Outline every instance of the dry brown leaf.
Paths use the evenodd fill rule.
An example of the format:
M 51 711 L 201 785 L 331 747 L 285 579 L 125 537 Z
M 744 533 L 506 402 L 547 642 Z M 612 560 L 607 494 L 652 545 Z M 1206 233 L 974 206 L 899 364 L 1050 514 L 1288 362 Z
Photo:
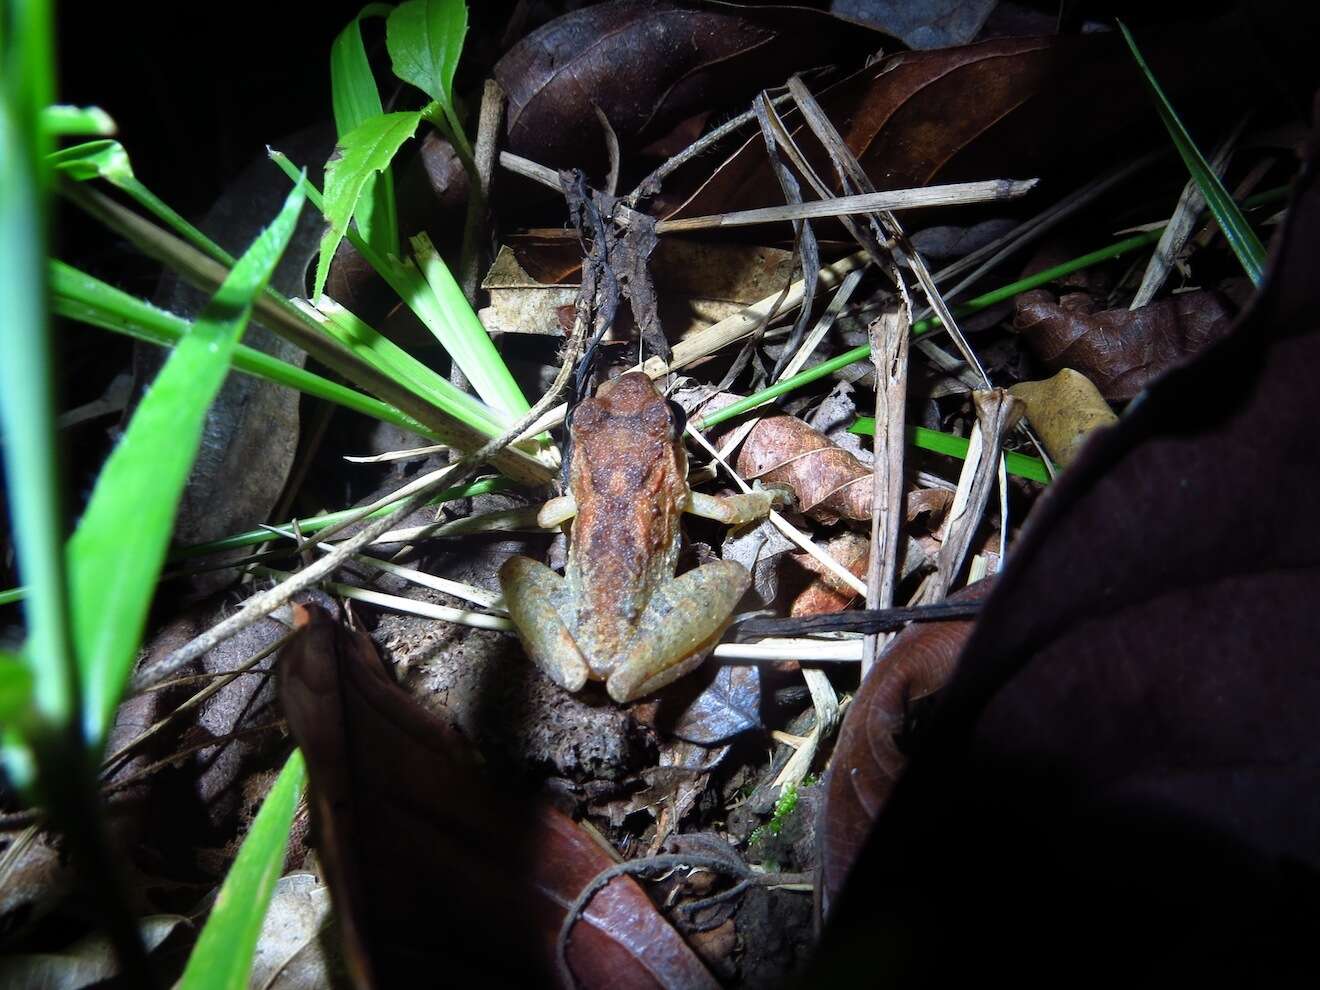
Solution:
M 318 848 L 342 927 L 346 962 L 360 985 L 411 986 L 419 972 L 445 974 L 446 983 L 521 986 L 553 985 L 553 944 L 566 907 L 594 876 L 614 863 L 610 856 L 571 820 L 549 806 L 522 799 L 488 778 L 463 737 L 415 703 L 391 680 L 367 635 L 343 628 L 317 609 L 307 609 L 301 621 L 304 631 L 283 653 L 281 691 L 290 727 L 307 761 Z M 611 881 L 592 901 L 572 931 L 567 959 L 579 986 L 711 987 L 709 973 L 632 879 Z
M 1228 331 L 1233 314 L 1225 299 L 1216 292 L 1201 290 L 1174 295 L 1135 310 L 1122 308 L 1089 313 L 1084 302 L 1074 298 L 1058 303 L 1047 290 L 1032 290 L 1017 297 L 1014 325 L 1038 359 L 1051 372 L 1068 366 L 1089 378 L 1106 399 L 1129 400 L 1153 380 Z
M 746 479 L 759 479 L 768 484 L 785 485 L 792 490 L 801 511 L 814 519 L 828 524 L 844 518 L 856 521 L 869 521 L 872 501 L 871 470 L 851 453 L 833 444 L 825 436 L 796 417 L 780 415 L 761 419 L 744 442 L 737 461 L 737 471 Z
M 1055 464 L 1062 468 L 1072 461 L 1092 431 L 1114 424 L 1118 419 L 1090 379 L 1067 367 L 1051 378 L 1043 381 L 1023 382 L 1009 388 L 1010 394 L 1023 401 L 1026 407 L 1026 416 Z

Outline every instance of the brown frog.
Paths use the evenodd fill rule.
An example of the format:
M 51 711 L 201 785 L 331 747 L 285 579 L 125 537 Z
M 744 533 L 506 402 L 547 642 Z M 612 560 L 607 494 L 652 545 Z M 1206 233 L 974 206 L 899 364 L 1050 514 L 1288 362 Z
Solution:
M 516 555 L 503 565 L 499 575 L 507 608 L 529 657 L 556 683 L 575 692 L 590 678 L 604 680 L 610 697 L 621 703 L 657 690 L 698 666 L 715 646 L 751 580 L 746 569 L 732 561 L 714 561 L 676 577 L 682 511 L 733 524 L 766 516 L 773 504 L 770 491 L 716 498 L 689 490 L 681 410 L 664 400 L 646 374 L 632 371 L 600 386 L 597 395 L 578 404 L 569 427 L 572 437 L 569 494 L 547 501 L 537 519 L 548 528 L 573 518 L 567 566 L 563 578 L 537 561 Z

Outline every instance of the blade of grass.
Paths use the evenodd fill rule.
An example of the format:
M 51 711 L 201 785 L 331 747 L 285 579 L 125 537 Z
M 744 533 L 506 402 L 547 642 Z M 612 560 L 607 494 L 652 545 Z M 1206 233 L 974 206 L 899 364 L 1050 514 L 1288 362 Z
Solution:
M 414 134 L 421 119 L 419 111 L 401 111 L 368 118 L 340 138 L 325 170 L 324 212 L 330 225 L 321 242 L 314 285 L 313 299 L 323 294 L 330 263 L 347 229 L 369 177 L 387 168 L 402 144 Z
M 417 243 L 418 258 L 424 267 L 425 275 L 410 261 L 401 263 L 393 258 L 381 256 L 350 226 L 345 235 L 363 257 L 388 283 L 448 352 L 486 403 L 512 418 L 522 415 L 529 407 L 498 351 L 447 267 L 426 238 Z M 284 154 L 272 151 L 271 158 L 293 181 L 301 181 L 310 201 L 325 213 L 325 200 L 310 182 L 297 178 L 299 173 Z M 439 381 L 436 387 L 456 395 L 467 396 L 426 368 L 428 376 Z M 321 305 L 328 314 L 333 310 Z
M 19 655 L 0 649 L 0 724 L 13 725 L 20 719 L 23 711 L 31 702 L 34 682 L 31 669 Z
M 103 739 L 131 668 L 168 544 L 179 498 L 197 452 L 206 412 L 228 373 L 230 356 L 295 227 L 305 197 L 294 188 L 276 219 L 258 236 L 163 366 L 100 474 L 84 514 L 68 546 L 74 636 L 84 688 L 84 732 L 97 746 Z
M 72 180 L 83 182 L 99 177 L 126 193 L 136 202 L 194 247 L 227 268 L 234 266 L 233 257 L 159 198 L 136 178 L 127 152 L 117 140 L 101 140 L 88 142 L 58 151 L 49 157 L 50 164 L 58 173 Z
M 393 8 L 384 3 L 373 3 L 365 6 L 343 29 L 332 44 L 330 63 L 333 110 L 338 137 L 342 137 L 367 120 L 384 114 L 377 86 L 363 42 L 360 25 L 364 18 L 387 17 Z M 368 177 L 353 217 L 360 233 L 381 255 L 399 254 L 399 242 L 394 187 L 391 168 L 387 165 L 379 174 Z
M 1266 262 L 1266 251 L 1244 216 L 1189 134 L 1140 51 L 1130 31 L 1122 21 L 1118 19 L 1117 24 L 1153 96 L 1157 111 L 1213 215 L 1246 273 L 1257 286 L 1261 283 Z
M 291 822 L 304 786 L 305 766 L 301 752 L 295 749 L 267 795 L 229 871 L 178 984 L 178 990 L 246 990 L 256 945 L 285 858 Z
M 63 559 L 63 498 L 56 439 L 53 365 L 46 311 L 44 210 L 48 189 L 48 173 L 45 161 L 49 136 L 39 124 L 39 113 L 49 104 L 52 90 L 49 7 L 40 1 L 14 10 L 13 35 L 0 38 L 0 225 L 0 297 L 5 309 L 0 331 L 0 426 L 13 536 L 19 571 L 30 593 L 25 605 L 28 639 L 25 654 L 34 671 L 36 709 L 55 726 L 71 726 L 80 706 L 80 687 L 71 635 Z
M 970 442 L 965 438 L 920 427 L 908 427 L 907 440 L 915 447 L 961 459 L 966 458 Z M 1014 452 L 1005 452 L 1005 465 L 1009 473 L 1047 485 L 1051 480 L 1046 466 L 1040 459 Z M 851 433 L 867 436 L 874 436 L 874 419 L 870 417 L 859 417 L 849 429 Z
M 116 132 L 117 127 L 113 119 L 100 107 L 81 107 L 66 105 L 46 106 L 41 112 L 40 124 L 45 133 L 50 136 L 64 136 L 109 135 Z
M 51 260 L 52 309 L 55 313 L 165 347 L 173 347 L 188 334 L 189 322 L 153 306 L 57 260 Z M 387 403 L 240 343 L 235 348 L 231 361 L 235 370 L 271 381 L 434 439 L 439 436 Z

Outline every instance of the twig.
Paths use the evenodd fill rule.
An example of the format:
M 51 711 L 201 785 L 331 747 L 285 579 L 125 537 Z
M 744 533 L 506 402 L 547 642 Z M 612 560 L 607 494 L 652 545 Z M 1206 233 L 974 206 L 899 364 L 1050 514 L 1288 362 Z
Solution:
M 755 119 L 755 110 L 748 110 L 714 129 L 662 164 L 642 181 L 627 198 L 628 204 L 635 208 L 639 200 L 657 195 L 664 179 L 689 161 L 703 153 L 729 135 L 749 124 Z M 771 100 L 775 106 L 787 104 L 791 98 L 787 93 Z
M 556 939 L 555 950 L 556 965 L 562 986 L 570 988 L 577 986 L 577 980 L 568 964 L 567 950 L 570 933 L 594 897 L 612 881 L 623 876 L 644 876 L 667 873 L 682 868 L 702 868 L 732 876 L 739 880 L 755 876 L 750 868 L 733 859 L 698 853 L 662 854 L 612 865 L 599 873 L 585 886 L 566 911 Z M 719 987 L 707 974 L 707 986 L 713 989 Z
M 856 610 L 839 613 L 797 618 L 748 618 L 733 627 L 734 635 L 752 637 L 798 636 L 836 632 L 853 632 L 870 633 L 896 631 L 913 622 L 953 621 L 976 617 L 981 609 L 981 602 L 940 602 L 929 605 L 884 608 L 873 610 Z
M 503 116 L 505 103 L 503 90 L 495 79 L 488 79 L 484 85 L 473 161 L 476 173 L 468 175 L 472 190 L 468 199 L 460 261 L 459 283 L 468 302 L 474 305 L 482 265 L 488 251 L 487 222 L 490 189 L 499 131 Z
M 957 205 L 1014 199 L 1027 194 L 1039 180 L 1005 180 L 995 179 L 835 197 L 822 200 L 713 215 L 659 221 L 656 225 L 656 233 L 663 234 L 702 229 L 736 227 L 767 223 L 835 217 L 897 210 Z
M 900 529 L 904 488 L 905 416 L 911 312 L 901 299 L 900 304 L 882 314 L 869 328 L 872 361 L 875 368 L 876 386 L 870 557 L 868 563 L 866 603 L 868 610 L 886 609 L 892 605 L 901 557 Z M 878 633 L 867 635 L 861 677 L 866 677 L 880 652 L 881 644 Z

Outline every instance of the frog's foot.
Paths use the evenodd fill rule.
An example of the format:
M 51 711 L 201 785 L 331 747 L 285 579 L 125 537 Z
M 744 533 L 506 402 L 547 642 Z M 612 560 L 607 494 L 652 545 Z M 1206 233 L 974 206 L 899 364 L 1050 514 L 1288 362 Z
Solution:
M 557 684 L 571 692 L 580 691 L 589 675 L 589 668 L 570 631 L 554 604 L 565 596 L 564 579 L 541 563 L 522 556 L 513 556 L 500 567 L 499 578 L 506 606 L 529 658 Z
M 618 666 L 607 680 L 607 692 L 616 702 L 630 701 L 663 687 L 698 666 L 715 646 L 727 625 L 734 607 L 750 585 L 750 575 L 741 565 L 730 561 L 715 561 L 681 575 L 656 590 L 639 625 L 636 635 Z

